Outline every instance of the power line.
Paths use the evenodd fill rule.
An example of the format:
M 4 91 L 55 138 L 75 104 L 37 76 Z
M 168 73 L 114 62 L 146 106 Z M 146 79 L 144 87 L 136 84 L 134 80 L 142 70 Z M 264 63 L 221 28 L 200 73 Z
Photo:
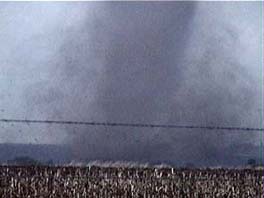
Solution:
M 14 123 L 41 124 L 49 124 L 70 125 L 84 125 L 97 126 L 101 126 L 118 127 L 118 126 L 122 127 L 126 127 L 147 128 L 169 128 L 190 129 L 195 129 L 216 130 L 225 130 L 250 131 L 263 131 L 263 128 L 240 127 L 228 126 L 209 126 L 191 125 L 187 125 L 159 124 L 154 124 L 134 123 L 126 123 L 106 122 L 94 122 L 74 121 L 69 121 L 49 120 L 39 120 L 19 119 L 0 119 L 0 122 L 10 123 Z

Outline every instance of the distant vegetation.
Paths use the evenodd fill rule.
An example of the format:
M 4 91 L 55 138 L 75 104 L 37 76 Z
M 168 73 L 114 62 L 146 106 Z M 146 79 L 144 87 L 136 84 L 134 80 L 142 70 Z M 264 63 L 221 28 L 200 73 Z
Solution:
M 256 160 L 254 159 L 248 159 L 247 165 L 251 167 L 255 167 L 256 165 Z
M 17 157 L 11 160 L 8 160 L 7 163 L 9 165 L 27 166 L 35 166 L 46 165 L 50 166 L 54 165 L 53 161 L 51 160 L 46 161 L 48 162 L 42 162 L 30 157 L 26 156 L 19 156 L 21 157 Z
M 27 166 L 36 165 L 40 165 L 42 164 L 38 161 L 34 159 L 27 156 L 20 156 L 22 157 L 17 157 L 12 160 L 8 160 L 7 163 L 11 165 L 20 165 Z

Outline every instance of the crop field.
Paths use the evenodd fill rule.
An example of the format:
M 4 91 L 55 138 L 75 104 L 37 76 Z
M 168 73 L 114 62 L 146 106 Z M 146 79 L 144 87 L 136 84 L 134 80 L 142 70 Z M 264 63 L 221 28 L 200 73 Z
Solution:
M 206 198 L 219 197 L 223 198 L 227 197 L 238 198 L 254 198 L 263 197 L 263 173 L 261 170 L 249 169 L 186 169 L 164 168 L 155 168 L 151 167 L 147 168 L 123 167 L 100 167 L 96 166 L 86 167 L 72 167 L 66 166 L 62 167 L 34 166 L 0 166 L 0 198 L 7 198 L 25 197 L 70 198 L 92 197 L 99 198 L 103 197 L 110 198 L 120 198 L 124 197 L 133 198 L 167 198 L 171 197 L 188 198 Z

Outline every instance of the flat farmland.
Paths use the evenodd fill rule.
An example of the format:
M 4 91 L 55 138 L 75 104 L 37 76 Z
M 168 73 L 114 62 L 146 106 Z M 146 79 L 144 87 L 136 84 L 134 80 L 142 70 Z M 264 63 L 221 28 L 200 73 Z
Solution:
M 28 197 L 66 198 L 74 197 L 78 198 L 85 197 L 92 197 L 99 198 L 103 197 L 120 198 L 124 197 L 133 198 L 150 198 L 154 197 L 163 198 L 176 197 L 183 198 L 210 198 L 215 197 L 254 198 L 263 197 L 263 173 L 261 170 L 249 169 L 187 169 L 165 168 L 155 168 L 151 167 L 147 168 L 125 167 L 100 167 L 96 166 L 84 167 L 57 166 L 0 166 L 0 197 L 5 198 Z

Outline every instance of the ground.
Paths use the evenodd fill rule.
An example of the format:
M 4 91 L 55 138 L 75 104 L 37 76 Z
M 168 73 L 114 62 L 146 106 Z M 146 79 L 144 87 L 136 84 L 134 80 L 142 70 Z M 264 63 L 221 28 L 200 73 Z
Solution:
M 54 198 L 61 197 L 65 198 L 70 197 L 111 197 L 115 198 L 128 197 L 134 198 L 147 197 L 145 198 L 154 197 L 191 197 L 203 198 L 221 197 L 254 198 L 261 197 L 263 186 L 263 171 L 254 169 L 187 169 L 143 167 L 100 167 L 96 166 L 84 167 L 76 167 L 62 166 L 58 167 L 40 166 L 0 166 L 0 197 L 6 198 L 25 197 L 41 197 Z

